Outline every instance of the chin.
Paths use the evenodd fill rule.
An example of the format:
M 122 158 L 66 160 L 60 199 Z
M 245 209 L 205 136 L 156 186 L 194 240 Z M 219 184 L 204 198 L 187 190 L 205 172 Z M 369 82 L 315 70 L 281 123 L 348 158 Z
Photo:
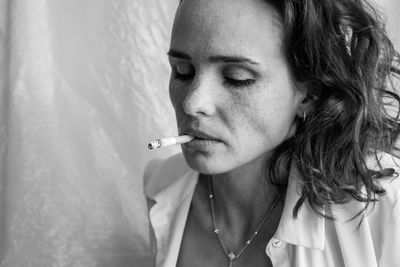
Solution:
M 224 173 L 230 170 L 229 166 L 227 166 L 226 162 L 218 160 L 217 160 L 211 156 L 209 156 L 199 153 L 197 153 L 194 155 L 183 152 L 186 162 L 189 166 L 189 167 L 198 172 L 204 174 L 208 174 L 210 175 L 215 174 Z

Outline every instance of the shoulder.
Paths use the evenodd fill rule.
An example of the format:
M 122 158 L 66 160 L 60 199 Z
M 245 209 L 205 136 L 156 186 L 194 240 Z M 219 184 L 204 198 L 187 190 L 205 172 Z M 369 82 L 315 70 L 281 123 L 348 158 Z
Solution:
M 370 228 L 372 232 L 376 233 L 376 240 L 381 239 L 377 236 L 384 236 L 382 225 L 393 228 L 393 225 L 398 225 L 400 218 L 400 178 L 399 176 L 400 172 L 400 160 L 397 156 L 382 152 L 375 157 L 375 155 L 367 161 L 369 168 L 373 170 L 393 169 L 396 172 L 390 176 L 380 178 L 375 181 L 378 186 L 385 190 L 384 194 L 380 196 L 376 195 L 377 201 L 372 203 L 369 207 L 367 214 L 368 219 L 370 223 Z
M 376 256 L 379 261 L 379 266 L 400 266 L 398 254 L 400 247 L 400 179 L 400 160 L 397 156 L 386 153 L 382 153 L 378 155 L 379 166 L 376 159 L 372 161 L 373 165 L 371 169 L 383 169 L 390 168 L 394 169 L 395 173 L 394 175 L 377 179 L 376 183 L 386 191 L 382 196 L 377 196 L 377 201 L 372 203 L 367 214 L 368 227 L 366 229 L 370 230 Z
M 395 173 L 391 176 L 381 178 L 377 180 L 377 184 L 383 188 L 386 192 L 384 196 L 381 199 L 381 201 L 387 201 L 392 204 L 396 203 L 400 197 L 400 158 L 392 154 L 382 152 L 378 153 L 377 157 L 373 157 L 369 158 L 367 162 L 370 169 L 376 170 L 387 169 L 393 169 Z
M 191 170 L 187 164 L 181 152 L 166 159 L 154 159 L 149 162 L 146 166 L 144 172 L 144 192 L 147 197 L 151 197 L 159 193 L 170 185 L 181 179 Z

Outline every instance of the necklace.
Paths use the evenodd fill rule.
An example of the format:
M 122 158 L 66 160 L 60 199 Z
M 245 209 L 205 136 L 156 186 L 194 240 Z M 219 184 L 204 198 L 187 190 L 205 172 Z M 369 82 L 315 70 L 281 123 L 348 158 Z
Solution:
M 222 240 L 221 235 L 221 230 L 217 227 L 215 211 L 214 204 L 214 192 L 213 188 L 212 179 L 209 175 L 209 196 L 211 209 L 212 221 L 214 229 L 214 232 L 228 260 L 228 267 L 232 267 L 233 261 L 238 260 L 252 242 L 259 232 L 265 223 L 279 201 L 281 197 L 279 193 L 271 205 L 267 210 L 263 218 L 253 234 L 250 237 L 239 252 L 235 253 L 232 251 L 228 252 L 228 250 Z

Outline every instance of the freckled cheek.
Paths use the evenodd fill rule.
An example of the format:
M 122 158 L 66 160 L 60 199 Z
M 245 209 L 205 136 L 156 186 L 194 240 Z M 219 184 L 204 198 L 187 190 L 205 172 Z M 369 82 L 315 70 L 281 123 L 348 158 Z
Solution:
M 265 110 L 252 110 L 251 111 L 246 113 L 245 112 L 241 113 L 243 114 L 241 119 L 242 123 L 242 127 L 245 131 L 244 134 L 248 136 L 253 138 L 257 138 L 259 135 L 264 136 L 268 131 L 269 127 L 271 127 L 268 122 L 268 114 L 265 114 Z
M 275 139 L 282 134 L 281 130 L 285 130 L 285 122 L 287 118 L 282 114 L 284 110 L 288 110 L 288 107 L 284 105 L 279 97 L 274 97 L 272 94 L 267 97 L 264 94 L 241 102 L 241 110 L 237 111 L 237 119 L 235 124 L 237 129 L 243 130 L 240 135 L 245 135 L 251 138 L 271 138 Z
M 254 136 L 256 131 L 262 131 L 260 125 L 264 123 L 261 122 L 261 114 L 257 108 L 254 104 L 254 102 L 250 101 L 245 97 L 240 97 L 232 98 L 232 97 L 223 102 L 223 107 L 221 108 L 222 114 L 222 119 L 229 129 L 232 136 L 236 141 L 240 143 L 245 136 L 247 140 L 248 137 Z
M 255 130 L 260 134 L 264 134 L 268 138 L 269 142 L 276 143 L 282 142 L 286 137 L 293 123 L 294 123 L 295 111 L 293 107 L 293 103 L 291 103 L 286 100 L 282 101 L 282 99 L 276 98 L 274 102 L 265 103 L 264 108 L 259 109 L 259 116 L 255 116 L 256 120 L 254 122 Z M 260 115 L 263 114 L 263 116 Z

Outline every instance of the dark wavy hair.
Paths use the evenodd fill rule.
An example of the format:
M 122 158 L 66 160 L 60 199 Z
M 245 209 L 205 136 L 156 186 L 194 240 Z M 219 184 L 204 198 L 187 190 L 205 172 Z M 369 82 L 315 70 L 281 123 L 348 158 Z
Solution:
M 299 199 L 293 211 L 293 216 L 296 217 L 300 208 L 307 201 L 315 212 L 330 219 L 334 218 L 321 212 L 321 208 L 327 205 L 345 203 L 353 199 L 365 203 L 364 208 L 354 218 L 363 213 L 371 203 L 376 201 L 378 195 L 382 195 L 386 192 L 377 182 L 379 178 L 397 175 L 394 169 L 381 167 L 378 155 L 381 151 L 393 154 L 397 149 L 395 144 L 399 134 L 399 115 L 400 99 L 395 89 L 394 79 L 399 78 L 399 57 L 387 35 L 382 18 L 375 8 L 364 0 L 265 0 L 279 10 L 283 18 L 284 42 L 285 52 L 297 84 L 308 89 L 308 99 L 313 102 L 313 110 L 304 122 L 299 119 L 297 131 L 294 137 L 287 140 L 276 148 L 270 161 L 270 174 L 275 184 L 284 186 L 291 162 L 294 161 L 304 178 L 300 181 L 304 186 Z M 380 170 L 368 169 L 366 161 L 368 157 L 375 157 Z

